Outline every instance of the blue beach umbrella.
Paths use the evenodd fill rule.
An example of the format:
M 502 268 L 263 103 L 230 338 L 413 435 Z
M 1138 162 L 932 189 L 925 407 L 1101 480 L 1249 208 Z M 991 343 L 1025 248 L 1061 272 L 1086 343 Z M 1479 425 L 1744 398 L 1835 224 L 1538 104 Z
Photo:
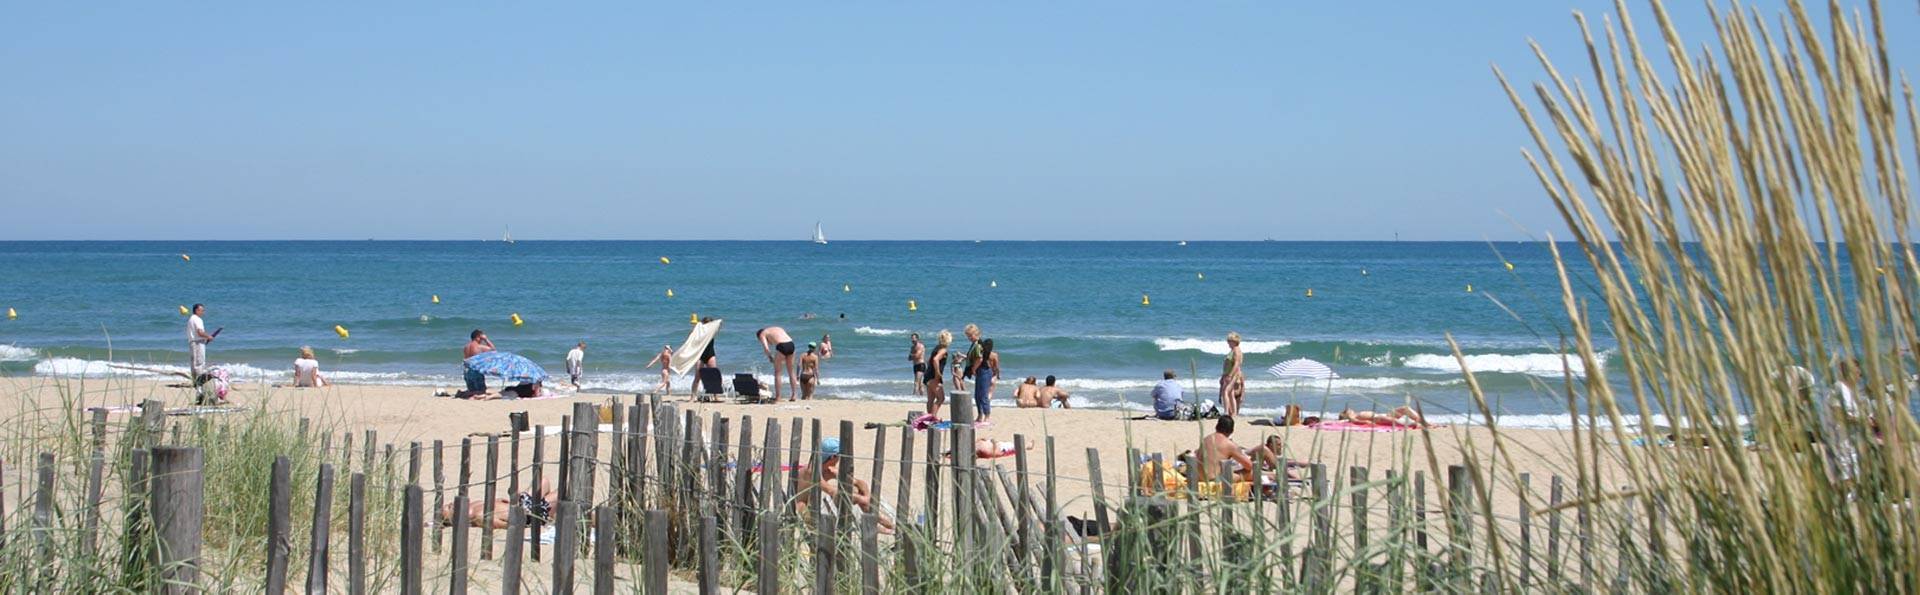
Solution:
M 494 351 L 478 354 L 465 360 L 468 368 L 489 376 L 498 376 L 510 383 L 533 383 L 542 382 L 549 377 L 543 368 L 526 358 L 510 352 Z
M 1268 369 L 1270 373 L 1279 378 L 1296 378 L 1314 380 L 1329 380 L 1339 378 L 1338 374 L 1325 364 L 1307 358 L 1298 358 L 1278 363 Z

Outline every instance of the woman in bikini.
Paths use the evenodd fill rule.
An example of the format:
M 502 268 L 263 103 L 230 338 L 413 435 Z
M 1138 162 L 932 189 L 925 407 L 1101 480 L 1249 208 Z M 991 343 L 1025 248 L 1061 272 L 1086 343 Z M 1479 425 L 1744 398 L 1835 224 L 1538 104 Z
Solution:
M 926 413 L 930 415 L 938 415 L 941 407 L 945 404 L 944 375 L 949 357 L 949 348 L 952 341 L 952 333 L 943 329 L 938 336 L 938 342 L 929 357 L 923 382 L 927 403 Z
M 1349 407 L 1344 409 L 1339 415 L 1339 419 L 1356 425 L 1366 425 L 1388 427 L 1423 428 L 1432 427 L 1420 413 L 1407 406 L 1400 406 L 1388 413 L 1384 414 L 1371 411 L 1356 411 Z
M 818 346 L 810 343 L 805 354 L 800 359 L 798 376 L 801 399 L 810 400 L 819 382 L 819 365 L 821 357 L 818 353 Z
M 1230 332 L 1227 336 L 1229 351 L 1223 362 L 1223 371 L 1219 383 L 1219 400 L 1226 416 L 1235 416 L 1239 414 L 1245 391 L 1245 379 L 1242 367 L 1244 358 L 1240 345 L 1242 337 L 1236 332 Z

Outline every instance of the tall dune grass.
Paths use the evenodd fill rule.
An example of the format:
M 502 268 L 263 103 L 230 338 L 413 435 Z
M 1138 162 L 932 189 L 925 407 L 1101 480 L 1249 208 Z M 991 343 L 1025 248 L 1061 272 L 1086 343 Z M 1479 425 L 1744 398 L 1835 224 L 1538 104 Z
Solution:
M 1652 0 L 1653 32 L 1645 35 L 1621 2 L 1598 26 L 1575 14 L 1587 44 L 1584 77 L 1569 75 L 1534 46 L 1548 77 L 1524 94 L 1495 70 L 1535 143 L 1523 156 L 1565 220 L 1582 254 L 1557 256 L 1573 354 L 1593 370 L 1602 326 L 1618 343 L 1612 362 L 1629 380 L 1623 393 L 1597 374 L 1569 382 L 1569 415 L 1583 424 L 1575 439 L 1580 490 L 1593 502 L 1631 502 L 1598 510 L 1631 541 L 1624 570 L 1631 586 L 1651 590 L 1751 592 L 1912 592 L 1920 575 L 1920 528 L 1911 390 L 1916 336 L 1914 283 L 1920 272 L 1910 240 L 1913 192 L 1903 156 L 1917 138 L 1911 85 L 1891 64 L 1878 2 L 1869 3 L 1865 17 L 1832 1 L 1821 16 L 1790 0 L 1781 15 L 1741 5 L 1709 7 L 1716 37 L 1705 46 L 1680 38 L 1664 4 Z M 1604 448 L 1659 431 L 1641 421 L 1663 412 L 1677 427 L 1681 445 L 1673 448 Z M 1594 271 L 1591 279 L 1570 278 L 1564 258 L 1586 258 Z M 1837 406 L 1842 383 L 1860 396 L 1857 414 Z M 1585 303 L 1574 289 L 1590 284 L 1603 303 Z

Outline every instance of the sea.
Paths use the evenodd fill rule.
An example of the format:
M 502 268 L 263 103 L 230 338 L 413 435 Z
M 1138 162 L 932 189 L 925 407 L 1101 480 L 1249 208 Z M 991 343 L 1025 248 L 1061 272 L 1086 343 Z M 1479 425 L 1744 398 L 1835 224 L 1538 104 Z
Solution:
M 928 340 L 948 329 L 963 352 L 962 326 L 978 324 L 1003 356 L 997 406 L 1010 408 L 1013 383 L 1053 375 L 1078 407 L 1150 409 L 1149 390 L 1172 369 L 1196 401 L 1216 398 L 1227 332 L 1244 336 L 1249 415 L 1270 415 L 1295 402 L 1309 411 L 1388 408 L 1417 401 L 1439 421 L 1477 412 L 1447 337 L 1456 340 L 1504 426 L 1555 427 L 1566 425 L 1563 391 L 1568 374 L 1624 381 L 1604 364 L 1613 340 L 1600 336 L 1603 364 L 1594 371 L 1561 357 L 1567 328 L 1556 266 L 1546 242 L 1194 242 L 844 241 L 521 241 L 0 242 L 0 308 L 13 308 L 18 317 L 0 321 L 0 375 L 62 377 L 147 376 L 186 369 L 185 306 L 206 303 L 208 329 L 223 328 L 208 357 L 242 382 L 285 382 L 299 347 L 312 346 L 327 377 L 340 382 L 447 387 L 460 384 L 461 349 L 470 331 L 484 328 L 501 350 L 519 353 L 562 375 L 564 354 L 578 341 L 588 342 L 583 392 L 628 394 L 652 389 L 659 373 L 642 367 L 663 346 L 681 344 L 695 315 L 724 319 L 716 350 L 724 373 L 771 371 L 754 335 L 762 326 L 783 326 L 802 344 L 830 336 L 836 353 L 823 366 L 823 397 L 913 403 L 908 334 Z M 1298 357 L 1323 362 L 1340 376 L 1324 381 L 1274 378 L 1267 368 Z M 1561 244 L 1578 296 L 1591 300 L 1590 271 L 1575 246 Z

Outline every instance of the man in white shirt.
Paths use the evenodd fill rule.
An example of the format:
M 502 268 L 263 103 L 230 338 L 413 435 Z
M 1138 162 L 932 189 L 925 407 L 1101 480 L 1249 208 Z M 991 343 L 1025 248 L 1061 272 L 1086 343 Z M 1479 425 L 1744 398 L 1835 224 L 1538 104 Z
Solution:
M 197 382 L 198 376 L 206 371 L 206 344 L 213 340 L 214 336 L 207 332 L 202 316 L 206 312 L 203 304 L 196 303 L 192 307 L 187 327 L 187 337 L 189 342 L 190 360 L 190 372 Z
M 582 365 L 584 357 L 584 351 L 586 344 L 583 340 L 566 354 L 565 361 L 567 371 L 570 377 L 570 382 L 576 389 L 580 388 L 578 381 L 582 373 Z

